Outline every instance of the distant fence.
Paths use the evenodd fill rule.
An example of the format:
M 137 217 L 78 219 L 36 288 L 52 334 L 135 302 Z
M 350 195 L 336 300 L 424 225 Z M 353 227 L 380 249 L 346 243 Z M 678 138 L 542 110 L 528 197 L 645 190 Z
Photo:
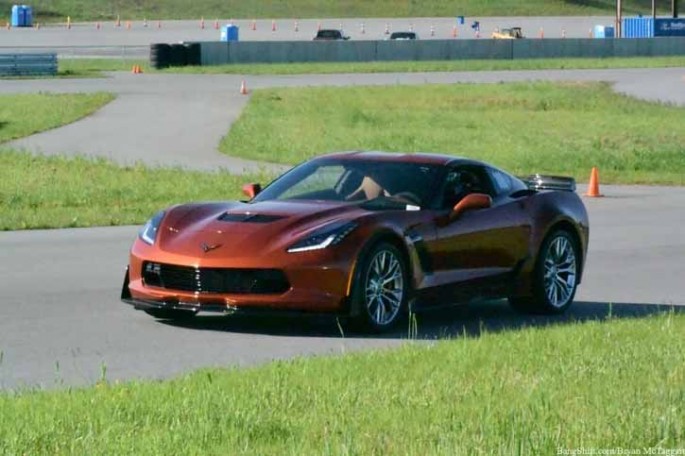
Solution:
M 54 53 L 43 53 L 41 54 L 0 54 L 0 76 L 6 77 L 11 76 L 43 76 L 56 75 L 58 67 L 57 60 L 57 55 Z
M 546 58 L 660 56 L 685 55 L 685 37 L 659 37 L 634 39 L 542 39 L 496 40 L 487 39 L 457 40 L 377 41 L 337 41 L 331 42 L 311 41 L 261 42 L 257 41 L 229 42 L 200 42 L 201 65 L 251 63 L 337 62 L 425 60 L 498 59 L 523 59 Z

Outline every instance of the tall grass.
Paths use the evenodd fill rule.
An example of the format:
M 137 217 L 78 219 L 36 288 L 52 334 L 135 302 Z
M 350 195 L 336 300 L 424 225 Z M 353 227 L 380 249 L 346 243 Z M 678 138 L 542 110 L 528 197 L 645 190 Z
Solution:
M 601 168 L 603 182 L 685 185 L 685 130 L 677 126 L 685 123 L 685 109 L 642 101 L 614 93 L 608 84 L 527 82 L 508 84 L 471 84 L 373 87 L 269 89 L 255 92 L 249 105 L 221 143 L 220 149 L 229 154 L 259 160 L 278 160 L 285 163 L 296 163 L 325 151 L 363 149 L 412 152 L 419 151 L 441 152 L 486 160 L 518 174 L 535 172 L 570 175 L 585 181 L 592 166 Z
M 0 454 L 347 454 L 380 455 L 429 454 L 558 454 L 559 450 L 623 448 L 642 450 L 648 448 L 675 449 L 685 447 L 685 320 L 684 315 L 671 313 L 640 319 L 615 320 L 501 332 L 431 344 L 408 344 L 397 350 L 369 352 L 328 358 L 299 359 L 246 370 L 206 369 L 172 381 L 111 384 L 104 382 L 93 388 L 50 392 L 32 391 L 0 394 Z

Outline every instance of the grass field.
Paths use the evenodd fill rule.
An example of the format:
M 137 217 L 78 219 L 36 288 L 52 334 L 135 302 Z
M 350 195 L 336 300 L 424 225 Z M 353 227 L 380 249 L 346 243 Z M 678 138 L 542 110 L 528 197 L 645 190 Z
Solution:
M 645 318 L 623 319 L 489 333 L 431 344 L 411 343 L 396 350 L 277 362 L 262 367 L 243 370 L 203 370 L 172 381 L 113 384 L 103 382 L 92 388 L 50 392 L 30 391 L 0 394 L 0 454 L 343 454 L 347 455 L 436 454 L 558 454 L 558 449 L 599 448 L 685 448 L 685 314 L 667 313 Z
M 287 17 L 291 18 L 356 17 L 448 17 L 460 15 L 475 16 L 514 16 L 535 15 L 552 16 L 575 15 L 611 15 L 615 10 L 615 0 L 449 0 L 372 0 L 293 0 L 285 1 L 263 0 L 244 1 L 240 0 L 198 0 L 191 2 L 180 0 L 119 0 L 115 1 L 101 0 L 33 0 L 31 4 L 39 21 L 65 21 L 68 15 L 75 21 L 114 19 L 118 13 L 124 19 L 195 19 L 200 17 L 245 18 L 274 18 Z M 651 0 L 623 0 L 625 14 L 649 14 L 651 10 Z M 0 10 L 10 12 L 12 1 L 0 0 Z M 671 3 L 658 2 L 659 8 L 665 11 Z
M 185 171 L 176 169 L 151 169 L 143 166 L 121 167 L 103 160 L 88 160 L 83 158 L 43 157 L 8 151 L 0 151 L 0 230 L 141 224 L 155 212 L 171 204 L 202 200 L 242 199 L 240 188 L 243 183 L 255 181 L 267 182 L 268 176 L 235 176 L 223 173 L 215 173 L 210 180 L 206 173 Z
M 133 65 L 140 65 L 145 73 L 219 74 L 271 75 L 272 74 L 313 74 L 358 73 L 413 72 L 482 71 L 503 70 L 581 69 L 630 68 L 648 68 L 681 67 L 685 66 L 685 57 L 681 56 L 665 57 L 608 58 L 604 59 L 590 58 L 558 59 L 488 60 L 429 61 L 371 62 L 263 64 L 239 64 L 208 66 L 175 67 L 162 70 L 152 70 L 146 60 L 128 59 L 60 59 L 58 77 L 100 77 L 104 71 L 130 71 Z
M 107 93 L 81 94 L 52 94 L 41 93 L 37 94 L 20 94 L 0 95 L 0 144 L 8 141 L 67 124 L 89 115 L 114 99 L 114 95 Z
M 443 152 L 482 159 L 518 174 L 535 172 L 570 175 L 586 182 L 592 166 L 599 166 L 603 182 L 685 185 L 685 131 L 674 126 L 685 124 L 685 109 L 640 101 L 614 93 L 606 83 L 573 83 L 559 84 L 542 82 L 536 83 L 328 88 L 295 88 L 255 91 L 251 102 L 219 146 L 221 150 L 231 155 L 260 160 L 278 160 L 285 163 L 296 163 L 325 151 L 363 149 L 412 152 L 417 151 Z
M 293 74 L 371 73 L 404 72 L 440 72 L 463 71 L 526 70 L 563 69 L 645 68 L 684 67 L 685 63 L 685 56 L 674 57 L 600 58 L 547 59 L 489 60 L 422 61 L 318 63 L 260 64 L 238 64 L 207 66 L 196 66 L 169 68 L 160 71 L 166 73 L 211 74 L 244 74 L 248 75 Z

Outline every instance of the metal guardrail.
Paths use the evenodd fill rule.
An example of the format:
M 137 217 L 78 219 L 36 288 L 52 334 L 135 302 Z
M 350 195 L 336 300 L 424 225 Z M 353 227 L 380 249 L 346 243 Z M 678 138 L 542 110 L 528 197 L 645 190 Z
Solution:
M 45 76 L 56 75 L 58 68 L 57 55 L 54 53 L 45 53 L 41 54 L 0 54 L 0 76 Z

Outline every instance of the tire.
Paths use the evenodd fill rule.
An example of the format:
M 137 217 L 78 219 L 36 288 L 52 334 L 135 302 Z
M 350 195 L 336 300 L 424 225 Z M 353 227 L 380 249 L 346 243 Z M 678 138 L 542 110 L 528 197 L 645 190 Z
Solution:
M 198 43 L 187 43 L 183 45 L 187 48 L 186 49 L 187 65 L 192 66 L 201 66 L 201 45 Z
M 161 69 L 166 68 L 170 66 L 171 51 L 171 47 L 169 44 L 161 43 L 150 44 L 150 63 L 153 68 L 157 69 Z
M 169 46 L 171 49 L 170 56 L 171 54 L 169 65 L 173 67 L 182 67 L 187 66 L 187 51 L 186 47 L 182 44 L 173 44 Z
M 544 240 L 538 253 L 532 279 L 532 295 L 523 297 L 510 297 L 509 301 L 512 307 L 521 312 L 550 315 L 563 313 L 569 308 L 573 301 L 577 289 L 579 274 L 579 246 L 575 237 L 565 230 L 559 229 L 549 234 Z
M 403 255 L 398 248 L 386 242 L 381 242 L 370 249 L 360 265 L 361 269 L 354 280 L 352 296 L 355 304 L 359 309 L 359 314 L 352 322 L 355 327 L 363 331 L 383 332 L 391 329 L 405 316 L 410 290 L 407 265 Z M 384 283 L 379 282 L 384 279 Z
M 165 309 L 145 309 L 144 312 L 158 319 L 171 320 L 184 320 L 189 319 L 195 316 L 195 312 L 187 310 L 169 309 Z

